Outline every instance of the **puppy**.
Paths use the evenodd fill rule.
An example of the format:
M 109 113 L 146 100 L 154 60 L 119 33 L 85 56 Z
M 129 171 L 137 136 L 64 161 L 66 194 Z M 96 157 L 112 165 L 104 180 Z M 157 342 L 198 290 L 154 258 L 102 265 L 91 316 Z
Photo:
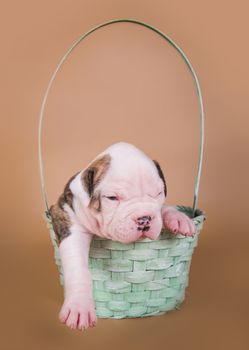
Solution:
M 147 155 L 133 145 L 125 142 L 120 142 L 110 146 L 101 153 L 85 168 L 70 178 L 56 204 L 52 205 L 50 209 L 54 229 L 59 245 L 59 249 L 64 275 L 65 299 L 59 314 L 59 319 L 69 327 L 83 330 L 95 325 L 97 321 L 92 293 L 92 282 L 88 264 L 89 247 L 94 234 L 105 238 L 124 243 L 129 243 L 144 237 L 154 240 L 158 237 L 163 226 L 175 233 L 179 233 L 188 236 L 193 236 L 195 232 L 195 226 L 189 218 L 172 207 L 168 207 L 164 204 L 167 193 L 165 178 L 158 162 L 150 159 Z

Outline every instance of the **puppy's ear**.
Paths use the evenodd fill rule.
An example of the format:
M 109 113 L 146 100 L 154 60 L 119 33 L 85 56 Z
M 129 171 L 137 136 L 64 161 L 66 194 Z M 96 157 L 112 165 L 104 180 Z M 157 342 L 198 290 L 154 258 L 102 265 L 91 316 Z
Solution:
M 106 154 L 98 158 L 92 162 L 86 170 L 82 173 L 82 177 L 81 178 L 82 184 L 85 190 L 88 194 L 90 198 L 93 196 L 95 187 L 98 185 L 103 178 L 110 166 L 111 162 L 111 156 L 108 154 Z
M 93 168 L 88 168 L 88 169 L 85 176 L 85 186 L 88 193 L 90 197 L 92 196 L 94 187 L 94 178 L 96 174 L 96 170 L 93 166 Z
M 70 206 L 72 210 L 74 210 L 73 205 L 73 194 L 70 188 L 70 184 L 79 173 L 78 171 L 77 173 L 70 178 L 64 188 L 64 190 L 60 197 L 59 197 L 58 201 L 58 205 L 62 210 L 64 205 L 66 203 Z
M 159 176 L 162 180 L 164 184 L 164 188 L 165 198 L 167 195 L 167 188 L 165 178 L 161 168 L 157 160 L 153 160 L 154 163 L 157 169 L 158 174 Z
M 101 206 L 100 191 L 96 191 L 92 196 L 89 203 L 89 208 L 92 209 L 93 209 L 99 212 L 101 211 Z

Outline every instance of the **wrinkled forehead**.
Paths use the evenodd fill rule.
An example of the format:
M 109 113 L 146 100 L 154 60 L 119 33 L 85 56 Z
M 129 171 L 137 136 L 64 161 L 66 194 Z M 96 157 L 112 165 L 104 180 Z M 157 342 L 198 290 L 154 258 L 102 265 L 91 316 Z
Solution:
M 116 191 L 129 191 L 133 190 L 138 189 L 142 191 L 161 191 L 163 187 L 162 181 L 152 160 L 148 159 L 143 159 L 136 157 L 132 159 L 112 159 L 111 165 L 103 180 L 99 185 L 99 188 Z

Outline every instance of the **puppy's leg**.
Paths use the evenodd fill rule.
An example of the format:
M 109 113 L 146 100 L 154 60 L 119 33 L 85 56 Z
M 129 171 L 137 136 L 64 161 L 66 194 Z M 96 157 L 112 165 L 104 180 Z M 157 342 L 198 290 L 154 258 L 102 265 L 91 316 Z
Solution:
M 82 227 L 74 223 L 69 229 L 69 235 L 60 242 L 59 251 L 62 263 L 64 275 L 64 281 L 65 299 L 59 314 L 59 318 L 61 322 L 66 323 L 67 326 L 71 328 L 83 330 L 90 326 L 94 326 L 97 321 L 94 302 L 92 295 L 92 281 L 89 269 L 88 268 L 88 259 L 90 243 L 93 235 L 83 231 Z
M 196 231 L 196 227 L 195 225 L 189 217 L 185 214 L 180 212 L 176 209 L 174 207 L 166 206 L 164 205 L 162 209 L 162 214 L 163 224 L 165 228 L 170 230 L 171 231 L 176 234 L 178 233 L 187 236 L 191 236 L 193 237 Z

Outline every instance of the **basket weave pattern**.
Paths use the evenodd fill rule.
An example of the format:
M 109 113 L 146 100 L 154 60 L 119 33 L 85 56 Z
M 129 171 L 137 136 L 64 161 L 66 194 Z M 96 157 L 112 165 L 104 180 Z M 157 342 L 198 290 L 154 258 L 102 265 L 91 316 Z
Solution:
M 168 231 L 163 229 L 158 239 L 154 241 L 145 238 L 129 244 L 125 244 L 94 236 L 91 246 L 89 256 L 89 267 L 91 271 L 93 284 L 93 294 L 95 302 L 97 316 L 101 318 L 115 318 L 142 317 L 163 314 L 168 311 L 179 308 L 185 297 L 185 290 L 188 285 L 188 278 L 193 250 L 197 246 L 198 238 L 205 217 L 202 212 L 196 210 L 197 215 L 193 220 L 197 228 L 197 232 L 194 237 L 185 237 L 181 235 L 175 235 Z M 63 271 L 55 234 L 52 227 L 51 221 L 47 217 L 47 222 L 55 249 L 55 260 L 60 272 L 60 282 L 63 286 Z M 179 206 L 177 208 L 189 215 L 191 208 L 187 207 Z

